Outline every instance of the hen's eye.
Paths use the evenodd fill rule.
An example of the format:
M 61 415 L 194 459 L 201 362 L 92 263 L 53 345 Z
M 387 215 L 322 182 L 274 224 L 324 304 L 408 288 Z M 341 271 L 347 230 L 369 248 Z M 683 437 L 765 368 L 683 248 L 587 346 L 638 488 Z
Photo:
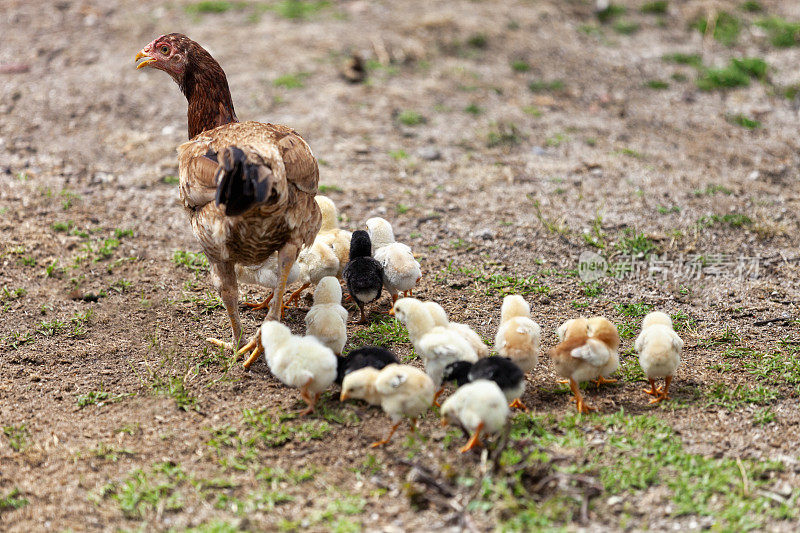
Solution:
M 160 48 L 161 53 L 165 55 L 167 55 L 169 52 L 169 47 L 166 45 L 162 45 Z

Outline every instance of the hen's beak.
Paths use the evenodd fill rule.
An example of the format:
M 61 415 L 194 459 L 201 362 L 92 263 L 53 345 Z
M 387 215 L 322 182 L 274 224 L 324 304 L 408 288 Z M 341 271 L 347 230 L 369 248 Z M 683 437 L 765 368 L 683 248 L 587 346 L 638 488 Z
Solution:
M 344 391 L 342 391 L 340 395 L 340 401 L 344 401 L 348 399 L 349 397 L 348 393 Z
M 139 61 L 140 59 L 144 60 L 137 64 L 136 68 L 137 70 L 144 67 L 148 66 L 152 63 L 156 62 L 156 59 L 151 56 L 143 50 L 139 51 L 135 57 L 135 61 Z

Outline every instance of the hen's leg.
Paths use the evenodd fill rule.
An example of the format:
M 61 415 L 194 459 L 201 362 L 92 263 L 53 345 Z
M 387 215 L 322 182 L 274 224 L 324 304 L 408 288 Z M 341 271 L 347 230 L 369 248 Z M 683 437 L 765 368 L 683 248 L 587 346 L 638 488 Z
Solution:
M 303 284 L 300 288 L 292 293 L 289 298 L 284 305 L 285 307 L 289 307 L 292 302 L 299 304 L 300 294 L 307 288 L 312 284 L 309 282 Z
M 244 305 L 254 310 L 258 310 L 267 309 L 271 300 L 274 297 L 274 289 L 267 298 L 260 303 L 244 302 Z
M 283 299 L 286 289 L 287 279 L 298 254 L 298 248 L 289 242 L 282 247 L 278 253 L 278 270 L 280 277 L 278 286 L 275 290 L 275 296 L 266 319 L 273 320 L 281 320 L 283 316 L 283 312 L 284 304 Z
M 219 293 L 230 319 L 233 336 L 233 342 L 229 345 L 216 339 L 209 338 L 207 341 L 219 346 L 229 347 L 235 351 L 242 345 L 241 330 L 241 323 L 238 308 L 238 290 L 236 274 L 233 263 L 217 263 L 211 262 L 211 268 L 212 284 Z

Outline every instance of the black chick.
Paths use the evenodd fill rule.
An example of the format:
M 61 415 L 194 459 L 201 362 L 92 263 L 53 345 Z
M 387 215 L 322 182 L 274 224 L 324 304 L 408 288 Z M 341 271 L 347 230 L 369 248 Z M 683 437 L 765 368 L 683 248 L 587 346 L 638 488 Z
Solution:
M 525 388 L 524 374 L 517 364 L 508 358 L 496 356 L 480 359 L 475 364 L 464 361 L 458 361 L 451 363 L 444 368 L 443 381 L 453 381 L 459 387 L 467 383 L 482 379 L 494 381 L 504 393 L 511 407 L 526 408 L 519 399 L 524 392 Z
M 340 385 L 347 374 L 365 367 L 372 367 L 379 370 L 390 364 L 399 364 L 399 361 L 395 354 L 389 350 L 378 346 L 366 346 L 352 351 L 346 356 L 337 356 L 337 372 L 336 383 Z
M 358 230 L 352 233 L 349 260 L 343 272 L 349 294 L 359 307 L 361 314 L 361 319 L 359 323 L 366 323 L 367 321 L 364 311 L 364 305 L 380 298 L 383 286 L 383 267 L 378 261 L 371 257 L 372 251 L 372 244 L 368 233 L 363 230 Z

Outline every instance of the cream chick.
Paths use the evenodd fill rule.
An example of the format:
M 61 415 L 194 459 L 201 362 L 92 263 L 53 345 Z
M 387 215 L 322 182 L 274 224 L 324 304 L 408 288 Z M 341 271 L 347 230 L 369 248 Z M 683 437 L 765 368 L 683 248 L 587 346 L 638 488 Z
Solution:
M 684 343 L 674 330 L 671 318 L 665 313 L 656 311 L 648 314 L 643 321 L 642 330 L 635 342 L 634 346 L 639 356 L 640 365 L 648 379 L 651 388 L 643 391 L 652 396 L 650 403 L 657 403 L 669 398 L 668 391 L 672 378 L 680 363 L 680 356 Z M 665 384 L 663 388 L 656 388 L 655 380 L 659 378 L 665 378 Z
M 301 416 L 313 412 L 315 404 L 321 393 L 333 383 L 336 377 L 337 361 L 332 350 L 313 337 L 303 337 L 292 335 L 287 327 L 276 321 L 265 321 L 260 330 L 261 343 L 267 363 L 273 375 L 286 385 L 300 389 L 300 394 L 308 407 L 299 413 Z
M 351 398 L 363 400 L 372 405 L 381 405 L 381 397 L 375 389 L 375 383 L 380 371 L 373 367 L 365 367 L 351 372 L 344 377 L 340 397 L 340 401 L 344 401 Z
M 530 372 L 538 364 L 540 349 L 541 327 L 531 319 L 531 313 L 529 303 L 520 295 L 509 295 L 504 298 L 501 310 L 501 320 L 495 339 L 495 348 L 500 356 L 509 358 L 517 364 L 524 373 Z
M 341 305 L 342 295 L 341 285 L 335 277 L 328 276 L 319 281 L 314 293 L 314 304 L 305 316 L 306 334 L 315 337 L 337 355 L 341 354 L 347 339 L 346 323 L 348 316 L 347 310 Z
M 575 397 L 578 411 L 584 413 L 595 409 L 585 404 L 578 383 L 598 378 L 598 383 L 613 381 L 599 379 L 617 369 L 619 363 L 618 350 L 620 342 L 616 327 L 603 317 L 599 317 L 581 318 L 568 320 L 558 330 L 558 335 L 561 342 L 548 353 L 554 363 L 558 374 L 566 378 Z
M 366 223 L 373 247 L 373 257 L 383 266 L 384 272 L 383 280 L 384 286 L 390 294 L 394 303 L 397 299 L 399 291 L 409 296 L 421 277 L 421 267 L 414 257 L 410 247 L 404 244 L 396 242 L 391 224 L 382 217 L 369 218 Z
M 473 330 L 469 325 L 450 321 L 446 312 L 440 304 L 432 301 L 427 301 L 422 303 L 431 315 L 436 326 L 441 326 L 453 330 L 467 340 L 475 351 L 479 358 L 483 358 L 489 356 L 489 348 L 483 341 L 478 333 Z
M 441 406 L 441 413 L 444 422 L 455 423 L 459 424 L 472 435 L 467 444 L 459 450 L 463 453 L 481 445 L 480 440 L 480 434 L 495 434 L 502 430 L 509 414 L 509 409 L 505 395 L 496 383 L 489 380 L 481 379 L 464 385 L 456 390 Z
M 256 285 L 267 288 L 272 289 L 270 295 L 262 302 L 257 304 L 245 302 L 246 306 L 256 309 L 266 309 L 274 295 L 274 291 L 277 287 L 279 282 L 277 254 L 273 254 L 264 263 L 257 265 L 242 265 L 238 264 L 235 266 L 237 278 L 240 283 Z M 299 279 L 300 273 L 300 267 L 296 261 L 292 266 L 289 273 L 286 284 L 288 286 L 295 283 Z
M 411 420 L 412 429 L 415 428 L 416 419 L 424 414 L 432 405 L 434 398 L 434 385 L 428 375 L 415 367 L 408 365 L 390 364 L 380 370 L 375 380 L 375 390 L 380 396 L 382 409 L 391 419 L 394 424 L 388 436 L 383 440 L 373 443 L 372 447 L 381 446 L 389 441 L 404 417 Z
M 417 353 L 423 357 L 426 371 L 437 388 L 441 386 L 445 367 L 449 364 L 456 361 L 466 361 L 472 363 L 478 361 L 478 356 L 468 341 L 456 332 L 441 326 L 436 326 L 431 314 L 419 300 L 412 298 L 403 298 L 395 303 L 393 309 L 396 318 L 402 322 L 408 330 L 410 339 Z M 437 393 L 437 397 L 441 392 L 441 388 Z
M 349 259 L 349 250 L 352 233 L 339 227 L 338 215 L 338 211 L 333 201 L 325 195 L 315 195 L 315 200 L 319 207 L 321 212 L 322 220 L 321 227 L 317 237 L 321 242 L 329 246 L 333 251 L 337 257 L 340 265 L 336 277 L 341 280 L 343 270 Z

